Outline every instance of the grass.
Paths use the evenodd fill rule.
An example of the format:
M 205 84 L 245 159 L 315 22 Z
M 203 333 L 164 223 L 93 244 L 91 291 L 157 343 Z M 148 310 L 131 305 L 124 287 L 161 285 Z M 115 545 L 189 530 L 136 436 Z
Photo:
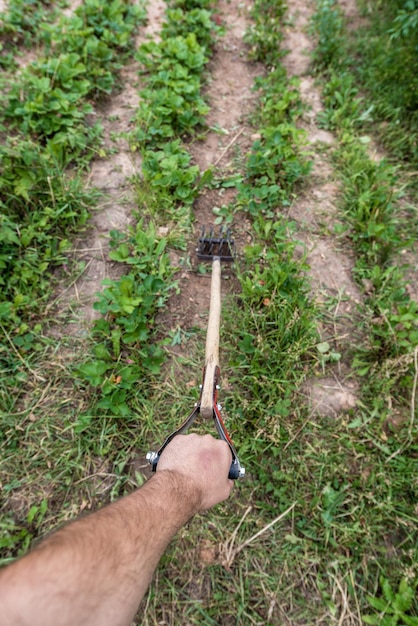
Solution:
M 399 129 L 411 123 L 407 93 L 400 84 L 388 93 L 387 83 L 395 80 L 396 63 L 390 78 L 378 54 L 371 62 L 369 51 L 391 47 L 388 21 L 382 21 L 386 11 L 393 12 L 395 3 L 375 7 L 371 21 L 363 28 L 351 34 L 337 5 L 331 2 L 320 2 L 313 21 L 319 44 L 312 59 L 323 84 L 324 111 L 318 121 L 336 133 L 339 142 L 332 155 L 342 180 L 341 211 L 346 223 L 346 233 L 356 254 L 355 275 L 364 294 L 363 303 L 358 312 L 363 338 L 354 348 L 352 366 L 360 377 L 363 405 L 359 415 L 351 422 L 354 436 L 359 428 L 365 435 L 364 441 L 348 440 L 346 445 L 359 459 L 364 442 L 375 450 L 369 465 L 374 491 L 365 496 L 373 499 L 375 512 L 366 517 L 367 539 L 375 554 L 360 586 L 367 588 L 362 615 L 365 623 L 416 623 L 417 607 L 413 599 L 417 583 L 416 565 L 417 555 L 413 545 L 417 515 L 413 503 L 416 497 L 416 482 L 411 478 L 414 472 L 416 416 L 417 303 L 409 298 L 399 253 L 411 244 L 411 223 L 415 223 L 416 216 L 409 202 L 414 196 L 414 185 L 407 166 L 395 158 L 414 159 L 405 141 L 395 132 L 391 119 L 396 116 Z M 386 159 L 373 159 L 369 147 L 372 130 L 388 149 Z M 413 43 L 408 36 L 395 54 L 409 53 Z M 400 608 L 395 590 L 405 589 L 405 606 Z M 413 122 L 408 131 L 413 138 L 417 127 Z M 355 539 L 361 543 L 361 533 L 355 532 Z M 357 501 L 360 505 L 364 497 L 359 493 Z M 367 90 L 367 101 L 360 89 Z M 377 15 L 382 23 L 376 26 Z
M 363 122 L 366 129 L 370 132 L 389 150 L 392 155 L 401 161 L 412 177 L 416 177 L 417 141 L 417 78 L 408 70 L 417 60 L 416 4 L 414 0 L 404 3 L 394 0 L 373 3 L 359 2 L 364 23 L 353 29 L 345 21 L 339 4 L 333 0 L 320 0 L 312 23 L 318 43 L 313 56 L 315 70 L 348 79 L 351 75 L 355 90 L 362 92 L 363 102 L 368 101 L 362 112 L 369 111 Z
M 343 187 L 341 209 L 349 228 L 348 233 L 357 255 L 355 273 L 360 286 L 368 285 L 362 317 L 368 338 L 367 343 L 359 346 L 353 364 L 362 376 L 369 376 L 364 385 L 365 399 L 384 414 L 389 415 L 393 406 L 407 413 L 411 400 L 411 387 L 414 374 L 414 352 L 418 341 L 417 328 L 416 303 L 409 298 L 398 255 L 414 241 L 410 236 L 411 223 L 416 224 L 416 214 L 408 200 L 413 200 L 415 194 L 411 179 L 399 163 L 393 162 L 398 153 L 396 145 L 387 144 L 391 150 L 383 160 L 372 159 L 369 153 L 370 114 L 380 120 L 382 103 L 385 98 L 387 107 L 389 102 L 385 91 L 378 91 L 387 78 L 377 79 L 376 74 L 368 103 L 359 93 L 357 75 L 365 72 L 370 60 L 360 44 L 357 49 L 357 69 L 354 74 L 350 62 L 342 60 L 341 55 L 362 38 L 358 32 L 355 37 L 346 30 L 342 14 L 334 3 L 320 2 L 313 22 L 319 35 L 319 45 L 314 57 L 315 68 L 322 73 L 325 110 L 319 120 L 337 133 L 339 144 L 333 155 L 342 177 Z M 398 92 L 398 104 L 406 112 L 409 106 L 407 96 Z M 337 36 L 340 42 L 339 52 L 334 55 L 327 49 Z M 389 38 L 389 33 L 383 29 L 379 34 L 381 47 Z M 376 27 L 372 21 L 371 32 Z
M 303 108 L 296 81 L 290 81 L 281 67 L 281 35 L 286 4 L 257 0 L 246 39 L 252 59 L 268 58 L 268 71 L 256 81 L 259 105 L 250 118 L 259 135 L 247 155 L 226 175 L 225 184 L 236 188 L 235 201 L 217 213 L 219 222 L 250 224 L 251 238 L 234 270 L 240 287 L 224 304 L 222 332 L 223 388 L 220 393 L 226 419 L 247 475 L 227 502 L 199 517 L 182 530 L 166 552 L 138 615 L 138 623 L 239 624 L 305 624 L 416 623 L 418 609 L 414 600 L 417 591 L 415 398 L 417 385 L 416 310 L 407 296 L 396 255 L 409 242 L 402 199 L 402 164 L 371 162 L 364 138 L 370 136 L 367 109 L 353 76 L 339 72 L 338 47 L 317 66 L 324 83 L 325 110 L 321 123 L 336 132 L 339 144 L 332 156 L 342 178 L 341 210 L 346 237 L 355 252 L 359 285 L 367 281 L 369 295 L 358 314 L 367 339 L 353 347 L 353 372 L 363 380 L 361 400 L 357 408 L 335 418 L 313 414 L 308 407 L 301 386 L 306 379 L 332 375 L 334 369 L 321 355 L 317 330 L 319 312 L 310 301 L 304 263 L 294 254 L 297 225 L 288 223 L 283 215 L 311 172 L 303 134 L 298 127 Z M 223 173 L 201 175 L 190 161 L 186 144 L 204 124 L 200 91 L 208 49 L 208 6 L 187 1 L 172 4 L 163 30 L 171 45 L 147 45 L 140 53 L 157 91 L 160 71 L 169 71 L 175 90 L 191 88 L 189 126 L 169 108 L 146 124 L 147 106 L 139 109 L 131 146 L 143 150 L 144 176 L 134 181 L 141 221 L 127 233 L 112 232 L 111 259 L 127 268 L 121 280 L 107 284 L 95 306 L 102 315 L 86 338 L 49 339 L 34 325 L 26 346 L 8 332 L 2 350 L 16 353 L 3 384 L 3 411 L 0 421 L 2 504 L 0 545 L 3 563 L 26 551 L 32 542 L 63 522 L 129 492 L 150 474 L 143 455 L 166 437 L 196 401 L 203 356 L 204 334 L 200 329 L 166 330 L 158 321 L 176 279 L 167 257 L 171 245 L 183 250 L 190 227 L 192 202 L 204 184 L 221 185 Z M 200 69 L 197 73 L 179 75 L 168 55 L 180 50 Z M 334 19 L 343 34 L 345 24 L 338 12 L 327 17 L 321 47 L 326 47 Z M 185 48 L 179 24 L 196 30 Z M 158 229 L 168 224 L 174 235 L 166 239 Z M 165 103 L 173 100 L 164 88 Z

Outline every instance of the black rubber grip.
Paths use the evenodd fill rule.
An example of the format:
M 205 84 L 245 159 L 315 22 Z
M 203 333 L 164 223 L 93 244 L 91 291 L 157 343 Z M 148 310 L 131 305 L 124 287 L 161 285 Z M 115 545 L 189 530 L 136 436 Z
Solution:
M 240 465 L 237 458 L 232 463 L 229 471 L 228 478 L 231 479 L 235 480 L 239 478 L 240 476 Z

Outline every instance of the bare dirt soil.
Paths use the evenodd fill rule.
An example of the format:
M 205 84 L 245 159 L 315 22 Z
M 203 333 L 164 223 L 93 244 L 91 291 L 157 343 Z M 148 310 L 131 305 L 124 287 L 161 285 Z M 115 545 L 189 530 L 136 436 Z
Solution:
M 308 107 L 302 123 L 313 162 L 311 179 L 289 209 L 288 216 L 298 224 L 297 240 L 301 242 L 300 253 L 306 257 L 313 298 L 323 305 L 332 300 L 332 322 L 326 321 L 320 330 L 323 340 L 332 340 L 334 349 L 344 354 L 345 347 L 350 345 L 355 328 L 355 309 L 361 297 L 351 275 L 353 262 L 350 250 L 344 249 L 333 234 L 333 228 L 337 220 L 338 185 L 327 157 L 327 149 L 336 142 L 332 134 L 317 127 L 316 116 L 322 110 L 320 93 L 309 73 L 310 53 L 314 45 L 306 31 L 314 7 L 299 0 L 290 0 L 289 5 L 289 25 L 286 29 L 283 45 L 289 52 L 284 61 L 288 74 L 299 78 L 301 95 Z M 130 177 L 140 174 L 140 157 L 130 151 L 126 141 L 121 135 L 129 130 L 138 100 L 138 65 L 134 62 L 123 69 L 121 78 L 122 90 L 106 102 L 97 113 L 105 131 L 105 146 L 111 157 L 95 159 L 88 181 L 104 193 L 105 199 L 92 217 L 87 234 L 76 241 L 74 254 L 85 263 L 84 272 L 64 294 L 58 296 L 60 318 L 72 321 L 59 331 L 82 337 L 96 315 L 92 305 L 104 279 L 117 277 L 120 267 L 107 259 L 108 232 L 113 229 L 124 230 L 131 222 L 135 207 Z M 249 62 L 243 36 L 249 22 L 246 6 L 222 0 L 218 5 L 219 16 L 226 27 L 228 33 L 216 43 L 214 53 L 209 65 L 209 78 L 205 93 L 211 109 L 207 118 L 209 130 L 204 139 L 189 146 L 194 161 L 203 170 L 211 166 L 221 175 L 227 174 L 233 158 L 249 151 L 256 130 L 247 121 L 257 95 L 252 89 L 255 77 L 264 71 L 262 66 Z M 195 248 L 201 229 L 214 221 L 213 208 L 233 200 L 234 190 L 229 189 L 205 191 L 194 205 L 195 227 L 184 258 L 174 255 L 172 259 L 184 268 L 179 274 L 179 294 L 172 297 L 160 320 L 171 329 L 205 328 L 208 314 L 210 273 L 203 275 L 196 270 Z M 335 380 L 308 380 L 303 391 L 314 410 L 335 415 L 354 406 L 356 383 L 349 379 L 343 358 L 335 370 Z M 160 0 L 149 3 L 148 25 L 137 38 L 137 46 L 147 37 L 158 37 L 165 6 Z M 243 220 L 234 224 L 234 236 L 238 253 L 249 242 L 248 227 Z M 223 271 L 223 293 L 237 289 L 231 270 L 227 266 Z M 355 14 L 352 2 L 346 2 L 347 10 Z
M 289 51 L 283 62 L 289 76 L 299 78 L 301 96 L 307 107 L 301 126 L 307 133 L 308 149 L 314 164 L 309 181 L 290 207 L 289 215 L 298 225 L 297 239 L 303 243 L 303 250 L 307 263 L 312 297 L 324 312 L 324 320 L 319 329 L 322 341 L 329 341 L 342 358 L 334 370 L 334 380 L 329 379 L 306 381 L 304 388 L 314 413 L 333 416 L 353 408 L 356 404 L 356 383 L 350 376 L 350 372 L 344 361 L 344 355 L 356 334 L 356 308 L 361 300 L 361 294 L 352 276 L 354 260 L 351 250 L 342 244 L 334 234 L 338 218 L 338 205 L 339 191 L 337 179 L 326 153 L 336 143 L 333 134 L 320 128 L 317 122 L 318 113 L 322 112 L 321 94 L 310 71 L 310 55 L 315 45 L 308 33 L 309 22 L 314 11 L 314 5 L 300 0 L 293 0 L 288 3 L 289 11 L 289 25 L 285 32 L 283 47 Z M 355 2 L 346 0 L 345 9 L 355 15 Z

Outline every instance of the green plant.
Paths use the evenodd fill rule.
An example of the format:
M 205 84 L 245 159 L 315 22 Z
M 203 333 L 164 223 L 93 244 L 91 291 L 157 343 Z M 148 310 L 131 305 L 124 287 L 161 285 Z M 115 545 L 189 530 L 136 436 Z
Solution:
M 17 551 L 18 556 L 24 554 L 28 549 L 32 540 L 37 534 L 37 530 L 41 525 L 48 509 L 48 503 L 47 499 L 43 499 L 39 505 L 32 505 L 27 514 L 25 521 L 25 525 L 20 526 L 11 518 L 0 522 L 1 535 L 0 540 L 0 554 L 4 554 L 0 560 L 0 564 L 5 565 L 11 560 L 11 556 Z
M 36 38 L 42 37 L 46 44 L 43 56 L 25 66 L 21 72 L 3 76 L 3 107 L 0 123 L 2 132 L 8 135 L 0 151 L 0 221 L 2 228 L 0 239 L 0 308 L 3 326 L 8 338 L 7 349 L 3 345 L 2 362 L 8 372 L 18 372 L 23 363 L 30 372 L 31 347 L 37 343 L 32 340 L 39 315 L 53 288 L 51 272 L 59 266 L 65 267 L 65 273 L 71 274 L 72 263 L 68 260 L 69 236 L 86 223 L 90 208 L 98 198 L 97 190 L 84 190 L 80 173 L 97 148 L 101 131 L 100 127 L 86 118 L 93 112 L 92 97 L 100 91 L 110 92 L 121 64 L 132 47 L 132 32 L 144 18 L 144 10 L 138 5 L 116 0 L 106 5 L 95 0 L 86 1 L 71 16 L 58 18 L 46 2 L 22 2 L 11 0 L 2 23 L 3 35 L 21 43 L 20 34 L 36 31 Z M 57 2 L 54 9 L 61 9 Z M 71 171 L 65 170 L 71 163 Z
M 190 165 L 191 158 L 187 151 L 182 148 L 179 139 L 165 144 L 162 150 L 145 152 L 145 159 L 143 165 L 143 171 L 144 179 L 150 183 L 152 187 L 161 188 L 176 201 L 186 204 L 190 204 L 195 198 L 199 173 L 199 167 Z
M 316 348 L 319 356 L 319 360 L 321 364 L 324 374 L 325 372 L 325 364 L 331 362 L 338 362 L 341 358 L 341 353 L 334 351 L 328 341 L 317 344 Z
M 338 3 L 334 0 L 320 0 L 317 4 L 317 9 L 312 20 L 313 31 L 317 37 L 317 43 L 312 57 L 315 68 L 319 71 L 326 70 L 331 67 L 337 68 L 344 62 L 344 28 L 345 26 L 342 11 Z
M 106 5 L 97 0 L 88 0 L 76 9 L 71 16 L 64 16 L 56 23 L 42 23 L 43 38 L 47 46 L 47 52 L 78 55 L 84 64 L 84 76 L 89 82 L 89 92 L 96 96 L 102 93 L 110 94 L 117 80 L 117 73 L 128 53 L 133 47 L 133 33 L 137 26 L 145 21 L 145 11 L 142 5 L 114 0 Z M 66 37 L 61 37 L 64 31 Z
M 32 46 L 34 41 L 39 38 L 41 24 L 46 21 L 55 21 L 58 12 L 62 9 L 64 2 L 44 2 L 40 0 L 10 0 L 7 4 L 7 8 L 2 14 L 2 18 L 0 26 L 0 37 L 6 41 L 6 49 L 17 51 L 15 46 L 19 45 Z
M 264 2 L 261 0 L 256 0 L 253 5 L 251 11 L 251 15 L 253 22 L 247 30 L 245 34 L 245 40 L 250 46 L 250 57 L 256 60 L 263 62 L 268 67 L 275 67 L 279 65 L 280 59 L 286 53 L 280 48 L 280 43 L 282 39 L 282 25 L 283 19 L 286 13 L 286 4 L 281 0 L 277 2 Z
M 397 590 L 393 589 L 388 579 L 381 577 L 380 582 L 383 597 L 378 597 L 368 596 L 367 600 L 372 608 L 375 610 L 375 614 L 366 614 L 362 616 L 365 624 L 384 626 L 393 626 L 400 624 L 407 626 L 413 626 L 418 624 L 418 617 L 410 614 L 413 604 L 415 593 L 414 586 L 411 586 L 405 578 L 401 580 Z
M 151 221 L 146 227 L 141 219 L 134 230 L 127 236 L 117 231 L 112 231 L 110 258 L 115 261 L 126 264 L 131 271 L 116 281 L 105 280 L 103 291 L 99 293 L 94 307 L 101 315 L 92 328 L 92 337 L 95 341 L 92 358 L 78 367 L 77 372 L 80 378 L 94 387 L 100 387 L 101 397 L 96 403 L 96 410 L 107 410 L 116 415 L 129 415 L 131 411 L 129 400 L 138 381 L 144 381 L 149 375 L 158 373 L 165 358 L 163 349 L 164 341 L 158 340 L 155 327 L 155 317 L 158 311 L 164 304 L 175 283 L 169 281 L 173 272 L 166 252 L 167 240 L 157 238 L 155 227 Z
M 367 24 L 354 30 L 346 28 L 343 13 L 333 0 L 320 0 L 317 4 L 317 10 L 312 21 L 313 29 L 318 39 L 318 46 L 313 55 L 313 62 L 317 72 L 327 77 L 334 76 L 334 81 L 341 81 L 350 89 L 354 86 L 363 93 L 362 97 L 367 104 L 360 115 L 345 118 L 346 122 L 350 119 L 358 125 L 367 125 L 393 154 L 405 161 L 410 161 L 413 169 L 417 157 L 416 142 L 416 77 L 408 68 L 415 62 L 417 39 L 415 0 L 401 4 L 397 2 L 375 3 L 366 6 Z M 356 94 L 350 98 L 346 86 L 340 86 L 331 97 L 343 99 L 347 109 L 361 109 L 361 103 Z M 338 114 L 334 110 L 330 122 Z M 327 113 L 320 118 L 328 118 Z
M 164 139 L 180 136 L 186 132 L 190 132 L 195 126 L 203 124 L 203 117 L 209 109 L 200 95 L 201 83 L 200 75 L 208 60 L 204 48 L 199 44 L 195 34 L 191 33 L 186 36 L 166 37 L 160 44 L 153 42 L 142 45 L 139 51 L 138 58 L 149 73 L 147 80 L 149 87 L 141 92 L 142 99 L 137 116 L 137 128 L 134 135 L 135 139 L 141 143 L 145 140 L 150 147 L 160 144 Z
M 85 72 L 85 67 L 80 58 L 76 53 L 61 55 L 55 58 L 36 61 L 24 72 L 21 83 L 16 83 L 8 95 L 8 104 L 5 112 L 6 118 L 12 122 L 12 126 L 21 130 L 24 134 L 35 136 L 44 142 L 49 139 L 53 139 L 50 145 L 56 145 L 62 142 L 64 137 L 67 145 L 74 150 L 80 146 L 80 152 L 87 147 L 89 139 L 97 135 L 96 129 L 91 130 L 83 124 L 86 115 L 92 112 L 92 106 L 84 101 L 89 91 L 90 85 L 89 81 L 82 78 Z
M 345 72 L 332 70 L 323 89 L 323 97 L 325 109 L 318 114 L 318 123 L 324 128 L 334 130 L 343 128 L 346 129 L 352 129 L 361 128 L 367 122 L 372 121 L 372 117 L 374 105 L 366 106 L 364 97 L 360 96 L 353 76 Z
M 7 300 L 11 302 L 15 311 L 21 311 L 30 306 L 34 312 L 39 297 L 46 298 L 49 292 L 49 279 L 46 273 L 47 268 L 63 263 L 68 245 L 68 235 L 76 228 L 85 223 L 88 216 L 88 207 L 97 196 L 97 192 L 84 190 L 80 178 L 76 176 L 65 176 L 50 153 L 41 149 L 37 144 L 31 141 L 10 141 L 0 149 L 1 180 L 0 185 L 0 219 L 2 226 L 0 241 L 0 261 L 2 272 L 0 283 L 2 300 Z
M 391 38 L 395 39 L 401 37 L 406 38 L 413 34 L 418 24 L 418 8 L 416 0 L 407 0 L 403 9 L 398 9 L 394 22 L 393 28 L 389 31 Z
M 345 211 L 352 229 L 352 235 L 359 252 L 367 261 L 368 265 L 378 265 L 385 267 L 394 252 L 407 244 L 400 228 L 401 219 L 396 209 L 396 205 L 401 195 L 401 191 L 395 191 L 396 169 L 385 161 L 375 162 L 369 159 L 363 146 L 354 142 L 347 141 L 341 147 L 340 153 L 345 186 L 343 211 Z
M 210 11 L 204 8 L 196 7 L 186 11 L 184 8 L 177 7 L 175 8 L 168 8 L 166 12 L 166 20 L 163 25 L 162 30 L 162 35 L 163 39 L 169 39 L 184 35 L 187 32 L 194 34 L 199 45 L 208 50 L 212 47 L 214 36 L 218 36 L 224 34 L 224 29 L 215 22 Z
M 247 159 L 245 179 L 237 182 L 238 195 L 237 199 L 238 205 L 256 217 L 259 213 L 270 219 L 277 213 L 278 207 L 289 204 L 294 189 L 297 183 L 310 173 L 311 166 L 304 149 L 305 133 L 296 127 L 295 122 L 304 110 L 297 89 L 297 82 L 292 80 L 288 86 L 286 74 L 281 66 L 277 66 L 265 77 L 257 79 L 256 84 L 260 92 L 260 105 L 253 115 L 254 123 L 258 125 L 260 138 L 255 140 Z
M 207 63 L 212 32 L 216 30 L 203 1 L 192 3 L 174 3 L 167 12 L 161 35 L 161 42 L 148 42 L 140 47 L 137 57 L 142 65 L 146 87 L 140 92 L 141 98 L 134 129 L 129 136 L 132 150 L 141 149 L 143 160 L 142 165 L 143 183 L 138 181 L 139 187 L 145 182 L 145 187 L 150 190 L 146 201 L 154 215 L 171 215 L 175 209 L 182 225 L 190 224 L 190 217 L 184 208 L 191 205 L 199 189 L 211 179 L 213 173 L 209 170 L 200 175 L 198 166 L 190 165 L 191 157 L 181 143 L 183 137 L 192 133 L 195 128 L 204 125 L 204 116 L 209 110 L 201 95 L 202 74 Z M 139 191 L 138 197 L 142 203 L 144 194 Z
M 248 183 L 238 185 L 239 194 L 238 200 L 254 217 L 260 212 L 268 217 L 273 217 L 278 206 L 288 204 L 291 192 L 296 182 L 309 173 L 311 165 L 301 157 L 298 144 L 300 142 L 301 132 L 291 124 L 281 124 L 276 127 L 266 127 L 261 130 L 261 139 L 254 142 L 247 163 L 247 177 Z
M 25 67 L 21 75 L 7 91 L 4 115 L 10 127 L 16 132 L 22 132 L 47 145 L 63 166 L 88 151 L 92 144 L 97 143 L 101 130 L 98 125 L 91 125 L 86 118 L 93 110 L 90 98 L 104 92 L 110 93 L 114 87 L 118 72 L 127 53 L 132 47 L 132 35 L 134 28 L 145 19 L 142 7 L 115 0 L 105 7 L 97 0 L 89 0 L 76 10 L 74 16 L 62 18 L 58 23 L 42 24 L 42 30 L 46 44 L 46 52 L 51 55 L 33 62 Z
M 278 416 L 287 416 L 292 395 L 305 374 L 305 359 L 315 343 L 315 331 L 312 323 L 313 309 L 308 302 L 304 280 L 300 275 L 300 265 L 292 260 L 293 247 L 288 241 L 287 227 L 279 221 L 264 220 L 260 215 L 255 220 L 254 227 L 260 242 L 245 249 L 246 265 L 239 277 L 241 286 L 238 309 L 233 312 L 234 337 L 230 335 L 229 340 L 234 346 L 234 352 L 229 359 L 236 373 L 232 378 L 243 388 L 251 389 L 250 411 L 253 425 L 268 431 L 268 424 Z

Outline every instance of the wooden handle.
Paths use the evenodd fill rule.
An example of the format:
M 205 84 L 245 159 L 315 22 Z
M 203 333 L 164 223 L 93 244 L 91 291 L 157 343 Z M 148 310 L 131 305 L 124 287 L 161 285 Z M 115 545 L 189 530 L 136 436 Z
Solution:
M 206 341 L 205 364 L 205 375 L 201 398 L 200 412 L 204 418 L 211 418 L 213 414 L 213 397 L 215 374 L 216 367 L 219 366 L 219 337 L 221 306 L 221 263 L 219 257 L 214 257 L 212 265 L 211 290 L 210 297 L 210 307 Z

